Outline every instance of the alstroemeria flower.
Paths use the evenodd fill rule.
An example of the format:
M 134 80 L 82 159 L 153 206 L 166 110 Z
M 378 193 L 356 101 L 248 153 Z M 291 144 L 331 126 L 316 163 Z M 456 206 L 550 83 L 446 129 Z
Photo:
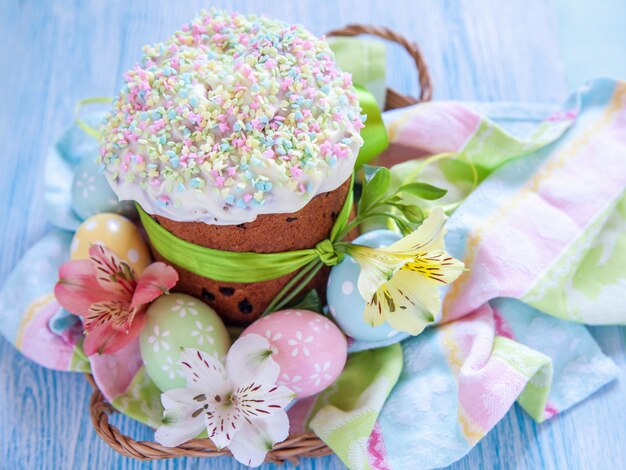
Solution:
M 64 263 L 59 269 L 59 278 L 54 291 L 56 299 L 66 310 L 82 317 L 85 331 L 84 351 L 88 355 L 116 352 L 128 344 L 139 335 L 145 322 L 145 312 L 149 303 L 168 291 L 178 282 L 178 274 L 172 267 L 160 262 L 153 263 L 146 268 L 138 279 L 130 266 L 124 262 L 112 251 L 101 245 L 93 244 L 89 251 L 90 258 L 86 260 L 77 260 Z
M 378 326 L 386 320 L 392 328 L 414 335 L 420 334 L 427 325 L 433 322 L 441 306 L 440 296 L 437 287 L 453 282 L 464 270 L 464 263 L 448 255 L 444 248 L 445 222 L 445 214 L 440 208 L 436 208 L 416 231 L 387 247 L 381 248 L 372 248 L 353 244 L 348 246 L 347 253 L 359 263 L 361 270 L 358 281 L 358 288 L 361 295 L 366 301 L 364 320 L 373 326 Z
M 186 378 L 187 388 L 169 390 L 161 395 L 164 412 L 163 425 L 156 430 L 155 440 L 164 446 L 173 447 L 192 439 L 206 429 L 209 437 L 218 449 L 228 447 L 234 457 L 240 462 L 253 467 L 260 465 L 273 445 L 287 438 L 289 430 L 289 420 L 284 409 L 296 395 L 287 387 L 275 385 L 281 368 L 271 357 L 272 353 L 268 340 L 260 335 L 251 334 L 237 340 L 230 349 L 224 365 L 218 359 L 196 349 L 182 349 L 180 356 L 181 369 Z

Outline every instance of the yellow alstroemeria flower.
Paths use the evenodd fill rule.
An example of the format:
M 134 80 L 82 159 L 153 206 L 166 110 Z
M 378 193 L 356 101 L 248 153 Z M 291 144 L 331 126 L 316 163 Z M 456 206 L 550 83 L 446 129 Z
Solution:
M 359 263 L 361 270 L 358 281 L 358 288 L 361 295 L 366 301 L 364 320 L 373 326 L 378 326 L 386 320 L 392 328 L 414 335 L 420 334 L 428 324 L 432 323 L 441 306 L 441 300 L 437 287 L 451 283 L 459 277 L 465 269 L 463 262 L 451 257 L 445 250 L 444 241 L 446 216 L 441 208 L 436 208 L 416 231 L 387 247 L 381 248 L 373 248 L 352 244 L 347 249 L 347 253 Z

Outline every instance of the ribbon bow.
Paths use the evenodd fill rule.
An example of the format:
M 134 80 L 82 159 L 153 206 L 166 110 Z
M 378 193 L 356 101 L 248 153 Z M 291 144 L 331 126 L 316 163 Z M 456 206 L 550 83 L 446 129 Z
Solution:
M 329 266 L 333 266 L 339 263 L 343 257 L 343 253 L 338 252 L 335 248 L 335 245 L 328 239 L 326 239 L 316 245 L 315 250 L 319 258 L 325 265 Z

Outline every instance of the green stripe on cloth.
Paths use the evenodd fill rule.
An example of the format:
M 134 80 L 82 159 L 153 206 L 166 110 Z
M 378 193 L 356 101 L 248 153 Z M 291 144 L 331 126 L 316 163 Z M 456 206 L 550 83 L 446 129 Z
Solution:
M 402 349 L 399 343 L 387 347 L 351 354 L 343 371 L 336 383 L 318 396 L 314 408 L 310 414 L 312 417 L 309 426 L 342 460 L 350 468 L 370 468 L 369 462 L 362 461 L 367 455 L 366 446 L 380 412 L 389 394 L 399 378 L 403 365 Z

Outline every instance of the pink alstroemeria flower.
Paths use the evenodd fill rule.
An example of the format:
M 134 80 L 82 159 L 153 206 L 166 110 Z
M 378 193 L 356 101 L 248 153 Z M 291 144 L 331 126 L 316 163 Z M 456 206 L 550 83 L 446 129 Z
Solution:
M 59 278 L 54 291 L 57 301 L 68 311 L 82 317 L 86 335 L 83 347 L 88 356 L 98 353 L 113 353 L 123 348 L 139 335 L 145 322 L 145 313 L 149 304 L 161 295 L 167 293 L 178 282 L 178 274 L 172 267 L 160 262 L 150 264 L 137 279 L 133 269 L 113 252 L 102 245 L 92 245 L 89 251 L 90 259 L 65 262 L 59 269 Z

